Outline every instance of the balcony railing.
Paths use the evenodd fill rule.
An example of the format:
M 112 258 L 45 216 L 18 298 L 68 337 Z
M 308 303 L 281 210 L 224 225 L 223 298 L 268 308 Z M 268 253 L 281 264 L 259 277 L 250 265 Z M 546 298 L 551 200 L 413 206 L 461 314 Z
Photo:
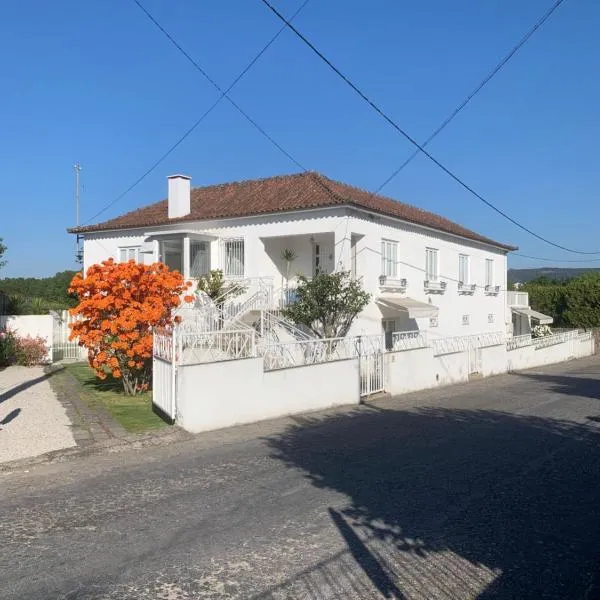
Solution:
M 458 285 L 458 291 L 460 294 L 464 294 L 473 295 L 475 291 L 476 287 L 476 284 L 469 284 L 461 282 L 459 282 Z
M 444 293 L 446 289 L 447 285 L 447 281 L 433 280 L 424 280 L 424 288 L 426 292 L 433 293 Z
M 529 300 L 527 292 L 509 291 L 507 293 L 507 306 L 524 307 L 529 307 Z
M 384 275 L 379 276 L 379 284 L 381 289 L 387 291 L 397 291 L 401 292 L 406 291 L 407 287 L 407 278 L 402 278 L 392 277 Z
M 486 285 L 484 289 L 485 289 L 485 294 L 488 295 L 498 295 L 500 292 L 500 286 L 498 285 Z

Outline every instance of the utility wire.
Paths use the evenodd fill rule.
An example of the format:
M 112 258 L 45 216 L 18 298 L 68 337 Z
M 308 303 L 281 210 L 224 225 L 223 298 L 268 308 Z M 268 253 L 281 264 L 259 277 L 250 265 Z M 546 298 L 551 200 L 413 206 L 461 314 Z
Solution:
M 511 252 L 510 256 L 516 256 L 529 259 L 547 262 L 560 263 L 579 263 L 596 262 L 600 262 L 600 258 L 591 259 L 555 259 L 543 257 L 532 256 L 515 252 Z
M 140 183 L 164 161 L 202 122 L 221 102 L 225 98 L 237 108 L 262 134 L 291 160 L 305 172 L 306 169 L 259 127 L 256 122 L 240 109 L 227 95 L 248 72 L 267 50 L 286 29 L 287 25 L 283 25 L 267 43 L 254 57 L 225 90 L 222 90 L 190 56 L 164 29 L 145 8 L 139 1 L 133 0 L 144 13 L 168 38 L 204 76 L 215 87 L 220 91 L 220 95 L 216 100 L 175 143 L 171 146 L 137 179 L 124 191 L 118 196 L 85 222 L 84 224 L 91 222 L 117 203 Z M 310 0 L 305 0 L 288 20 L 292 21 L 306 6 Z
M 492 70 L 466 98 L 446 118 L 430 135 L 421 145 L 422 148 L 427 147 L 431 141 L 437 137 L 445 128 L 470 102 L 509 61 L 547 20 L 562 3 L 565 0 L 557 0 L 525 35 L 521 39 L 511 50 Z M 420 154 L 421 150 L 417 149 L 375 190 L 374 194 L 377 194 L 386 186 L 415 158 Z
M 600 251 L 590 252 L 573 249 L 552 241 L 535 232 L 515 219 L 486 199 L 425 149 L 376 104 L 341 71 L 275 8 L 266 0 L 260 0 L 282 21 L 324 62 L 358 95 L 378 114 L 392 127 L 412 144 L 430 160 L 462 187 L 497 213 L 524 231 L 536 238 L 552 246 L 571 253 L 586 255 L 599 255 Z

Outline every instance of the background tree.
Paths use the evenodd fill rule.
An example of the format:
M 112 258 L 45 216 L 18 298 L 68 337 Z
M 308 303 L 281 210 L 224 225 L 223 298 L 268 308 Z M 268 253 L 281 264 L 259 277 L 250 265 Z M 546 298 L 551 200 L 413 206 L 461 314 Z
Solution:
M 564 323 L 572 327 L 592 328 L 600 326 L 600 274 L 596 273 L 588 273 L 569 282 L 565 289 L 565 308 L 563 314 Z
M 360 281 L 351 278 L 349 272 L 337 272 L 332 274 L 318 273 L 311 281 L 303 276 L 299 276 L 299 284 L 296 291 L 296 302 L 283 311 L 284 315 L 296 323 L 309 327 L 318 337 L 327 338 L 344 337 L 348 332 L 353 321 L 369 302 L 371 295 L 364 290 Z
M 3 257 L 7 249 L 7 248 L 3 243 L 3 238 L 0 238 L 0 268 L 4 267 L 5 266 L 7 261 L 2 259 L 4 258 Z
M 153 334 L 153 328 L 169 327 L 173 322 L 172 309 L 180 305 L 180 296 L 192 284 L 185 282 L 181 274 L 160 263 L 149 265 L 139 264 L 132 260 L 127 263 L 116 263 L 112 258 L 89 268 L 85 277 L 78 273 L 74 276 L 69 291 L 77 295 L 80 303 L 70 311 L 72 315 L 81 317 L 71 327 L 70 339 L 78 338 L 80 345 L 87 347 L 89 363 L 99 378 L 104 379 L 108 374 L 121 379 L 126 394 L 134 395 L 149 388 L 151 377 Z M 193 301 L 193 296 L 185 296 L 184 301 Z

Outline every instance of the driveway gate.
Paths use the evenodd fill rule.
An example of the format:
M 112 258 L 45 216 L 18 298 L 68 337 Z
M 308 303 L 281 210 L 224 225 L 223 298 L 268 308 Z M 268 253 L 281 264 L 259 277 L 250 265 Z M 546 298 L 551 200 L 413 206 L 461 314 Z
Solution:
M 362 397 L 384 391 L 385 387 L 384 366 L 384 335 L 379 336 L 365 336 L 359 337 L 357 341 L 359 358 L 360 384 L 360 396 Z

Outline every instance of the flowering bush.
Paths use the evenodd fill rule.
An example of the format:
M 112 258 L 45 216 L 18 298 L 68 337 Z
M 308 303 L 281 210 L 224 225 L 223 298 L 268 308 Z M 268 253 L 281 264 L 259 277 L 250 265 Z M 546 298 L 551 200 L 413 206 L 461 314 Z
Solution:
M 180 297 L 190 286 L 178 271 L 172 271 L 162 263 L 144 265 L 131 260 L 127 263 L 116 263 L 112 258 L 99 264 L 91 266 L 84 277 L 79 273 L 73 278 L 69 292 L 78 295 L 79 304 L 69 312 L 81 318 L 70 325 L 71 329 L 70 339 L 79 338 L 79 344 L 88 348 L 88 361 L 98 377 L 104 380 L 110 372 L 113 377 L 122 379 L 125 392 L 131 396 L 144 391 L 150 386 L 153 343 L 152 328 L 170 326 L 178 317 L 172 318 L 172 309 L 180 305 Z M 186 303 L 194 300 L 193 296 L 184 296 Z
M 29 336 L 16 337 L 15 351 L 14 353 L 16 365 L 29 366 L 40 365 L 48 362 L 48 355 L 49 349 L 45 339 L 39 336 L 33 337 Z
M 15 359 L 16 336 L 11 330 L 8 329 L 4 330 L 0 330 L 0 366 L 7 366 L 13 363 Z
M 0 366 L 5 366 L 13 364 L 24 366 L 31 366 L 43 364 L 47 362 L 49 349 L 44 338 L 40 337 L 23 336 L 23 337 L 17 335 L 11 330 L 0 331 Z
M 547 336 L 552 335 L 552 331 L 548 325 L 538 325 L 532 328 L 532 337 L 535 338 L 543 337 Z

